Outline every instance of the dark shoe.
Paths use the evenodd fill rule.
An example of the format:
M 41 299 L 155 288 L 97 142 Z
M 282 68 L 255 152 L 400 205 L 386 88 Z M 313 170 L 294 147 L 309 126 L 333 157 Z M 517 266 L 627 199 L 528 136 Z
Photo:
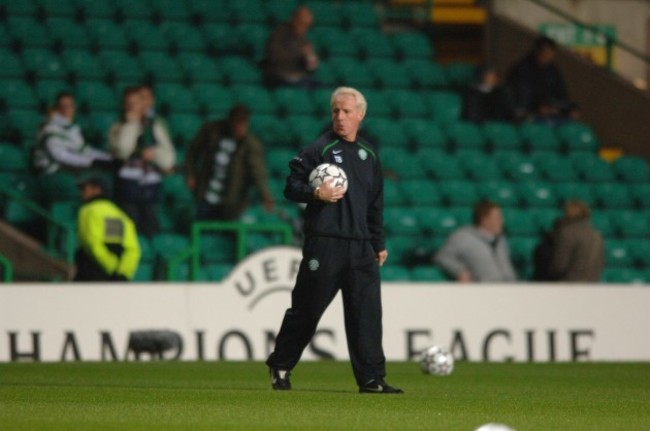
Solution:
M 359 393 L 373 393 L 396 394 L 403 394 L 403 389 L 395 388 L 389 385 L 382 379 L 373 379 L 364 385 L 359 387 Z
M 287 370 L 281 370 L 273 368 L 269 368 L 270 374 L 271 376 L 272 386 L 274 390 L 291 390 L 290 376 L 290 372 Z

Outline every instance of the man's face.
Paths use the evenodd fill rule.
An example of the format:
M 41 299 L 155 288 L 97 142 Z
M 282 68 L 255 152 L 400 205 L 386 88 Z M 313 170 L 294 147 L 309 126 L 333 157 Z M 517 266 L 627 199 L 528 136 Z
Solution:
M 548 65 L 554 62 L 556 57 L 556 50 L 550 47 L 545 47 L 537 53 L 537 61 L 539 65 L 543 66 Z
M 503 231 L 503 227 L 504 221 L 502 212 L 500 208 L 493 208 L 481 221 L 480 226 L 487 231 L 494 235 L 500 235 Z
M 145 112 L 147 112 L 151 109 L 152 109 L 155 103 L 155 99 L 153 93 L 150 88 L 146 87 L 142 87 L 139 92 Z
M 85 183 L 80 188 L 80 193 L 82 201 L 86 202 L 102 193 L 102 189 L 96 185 Z
M 348 141 L 354 141 L 360 126 L 360 124 L 365 114 L 359 110 L 356 99 L 351 95 L 343 94 L 335 97 L 332 104 L 332 116 L 333 130 L 341 137 Z
M 249 122 L 246 120 L 236 119 L 231 121 L 230 125 L 231 129 L 232 137 L 236 139 L 236 140 L 240 140 L 245 138 L 248 132 Z
M 57 112 L 64 117 L 71 120 L 73 119 L 75 114 L 76 108 L 75 100 L 71 97 L 61 97 L 57 103 Z

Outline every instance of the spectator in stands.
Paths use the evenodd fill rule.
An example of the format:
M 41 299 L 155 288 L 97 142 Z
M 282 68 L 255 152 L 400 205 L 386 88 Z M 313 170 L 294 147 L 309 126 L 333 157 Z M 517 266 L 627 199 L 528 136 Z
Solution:
M 117 171 L 115 185 L 115 197 L 117 202 L 134 221 L 139 232 L 150 237 L 159 231 L 159 223 L 156 211 L 163 176 L 173 170 L 176 158 L 175 151 L 166 122 L 155 113 L 153 92 L 149 86 L 126 89 L 123 95 L 123 110 L 121 119 L 112 126 L 109 132 L 109 144 L 111 153 L 117 158 L 123 161 L 124 165 Z
M 136 230 L 133 221 L 106 196 L 107 185 L 104 179 L 100 177 L 89 177 L 83 179 L 78 183 L 83 203 L 78 214 L 78 229 L 79 247 L 75 256 L 76 270 L 75 281 L 127 281 L 133 278 L 139 263 L 141 252 Z
M 552 275 L 550 265 L 553 254 L 553 250 L 555 239 L 561 220 L 560 217 L 554 221 L 551 229 L 543 232 L 538 242 L 533 251 L 533 269 L 532 280 L 542 282 L 555 281 L 553 274 Z
M 291 85 L 312 88 L 318 85 L 317 81 L 311 76 L 317 69 L 319 65 L 319 58 L 307 36 L 308 32 L 314 21 L 313 14 L 307 6 L 300 6 L 294 12 L 290 20 L 276 28 L 271 34 L 266 44 L 266 56 L 263 62 L 264 73 L 267 84 L 271 86 L 284 85 Z
M 503 231 L 503 216 L 500 207 L 494 203 L 487 201 L 482 201 L 475 206 L 473 212 L 473 225 L 462 227 L 452 233 L 443 246 L 434 257 L 434 262 L 459 282 L 515 282 L 517 278 L 509 256 L 509 247 Z
M 465 91 L 463 95 L 463 107 L 462 118 L 467 121 L 479 123 L 487 121 L 515 121 L 515 110 L 513 98 L 508 88 L 500 83 L 496 70 L 490 66 L 484 66 L 477 68 L 476 79 Z
M 556 63 L 557 45 L 554 40 L 544 36 L 539 38 L 535 43 L 532 50 L 524 57 L 511 67 L 507 82 L 514 95 L 517 117 L 521 120 L 540 120 L 554 123 L 577 118 L 579 114 L 576 104 L 570 100 L 563 76 Z
M 577 200 L 567 202 L 564 206 L 564 215 L 559 221 L 554 237 L 549 271 L 554 280 L 569 282 L 599 282 L 604 266 L 604 241 L 600 232 L 594 228 L 590 221 L 590 209 L 584 202 Z
M 191 142 L 186 155 L 186 179 L 188 187 L 192 190 L 197 202 L 197 220 L 237 220 L 249 204 L 249 190 L 252 185 L 258 190 L 266 210 L 273 211 L 274 202 L 268 186 L 267 172 L 262 145 L 258 138 L 249 131 L 250 111 L 244 104 L 232 107 L 226 119 L 208 122 L 203 125 Z
M 80 126 L 74 122 L 76 110 L 75 98 L 71 93 L 64 92 L 57 94 L 54 106 L 50 111 L 47 121 L 40 127 L 37 137 L 37 141 L 32 150 L 31 161 L 33 170 L 40 174 L 51 174 L 63 170 L 77 173 L 90 168 L 110 165 L 111 155 L 87 145 L 84 139 Z

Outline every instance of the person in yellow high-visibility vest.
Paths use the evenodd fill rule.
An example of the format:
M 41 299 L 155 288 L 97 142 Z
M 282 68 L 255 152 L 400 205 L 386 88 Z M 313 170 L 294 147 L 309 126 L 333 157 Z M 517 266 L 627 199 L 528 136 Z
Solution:
M 99 177 L 88 177 L 83 179 L 78 183 L 83 203 L 78 212 L 78 230 L 79 247 L 75 256 L 76 271 L 75 281 L 128 281 L 134 277 L 140 260 L 141 251 L 134 223 L 125 213 L 106 196 L 107 185 L 104 179 Z

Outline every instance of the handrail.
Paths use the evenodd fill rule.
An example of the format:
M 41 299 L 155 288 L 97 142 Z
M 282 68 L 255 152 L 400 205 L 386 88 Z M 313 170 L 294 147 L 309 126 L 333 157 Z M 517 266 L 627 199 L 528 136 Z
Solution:
M 3 281 L 4 283 L 8 283 L 12 281 L 13 281 L 13 266 L 10 260 L 4 256 L 5 255 L 0 254 L 0 266 L 2 267 Z
M 4 194 L 29 210 L 35 213 L 39 216 L 47 220 L 47 222 L 55 226 L 63 231 L 65 239 L 65 249 L 63 253 L 66 262 L 70 264 L 74 262 L 74 252 L 76 245 L 74 242 L 73 229 L 71 226 L 56 219 L 45 209 L 29 199 L 26 198 L 15 191 L 4 186 L 0 185 L 0 193 Z M 48 229 L 46 249 L 50 252 L 55 252 L 56 248 L 54 242 L 55 238 Z
M 534 3 L 552 13 L 578 26 L 604 38 L 606 43 L 606 66 L 607 70 L 611 71 L 613 66 L 612 53 L 613 47 L 616 46 L 638 59 L 643 61 L 647 64 L 650 64 L 650 57 L 643 53 L 611 36 L 596 26 L 584 23 L 573 16 L 548 3 L 544 0 L 528 0 L 529 2 Z
M 168 260 L 165 276 L 168 281 L 171 281 L 176 268 L 181 262 L 187 259 L 191 259 L 190 276 L 190 281 L 197 281 L 200 264 L 200 242 L 202 233 L 206 231 L 213 231 L 232 232 L 236 234 L 235 260 L 239 263 L 246 255 L 246 243 L 247 235 L 251 232 L 259 232 L 278 233 L 282 234 L 284 244 L 291 244 L 293 239 L 293 230 L 291 226 L 285 223 L 277 222 L 244 223 L 240 222 L 221 222 L 217 221 L 211 222 L 202 221 L 193 223 L 191 228 L 190 241 L 190 246 L 173 257 Z

